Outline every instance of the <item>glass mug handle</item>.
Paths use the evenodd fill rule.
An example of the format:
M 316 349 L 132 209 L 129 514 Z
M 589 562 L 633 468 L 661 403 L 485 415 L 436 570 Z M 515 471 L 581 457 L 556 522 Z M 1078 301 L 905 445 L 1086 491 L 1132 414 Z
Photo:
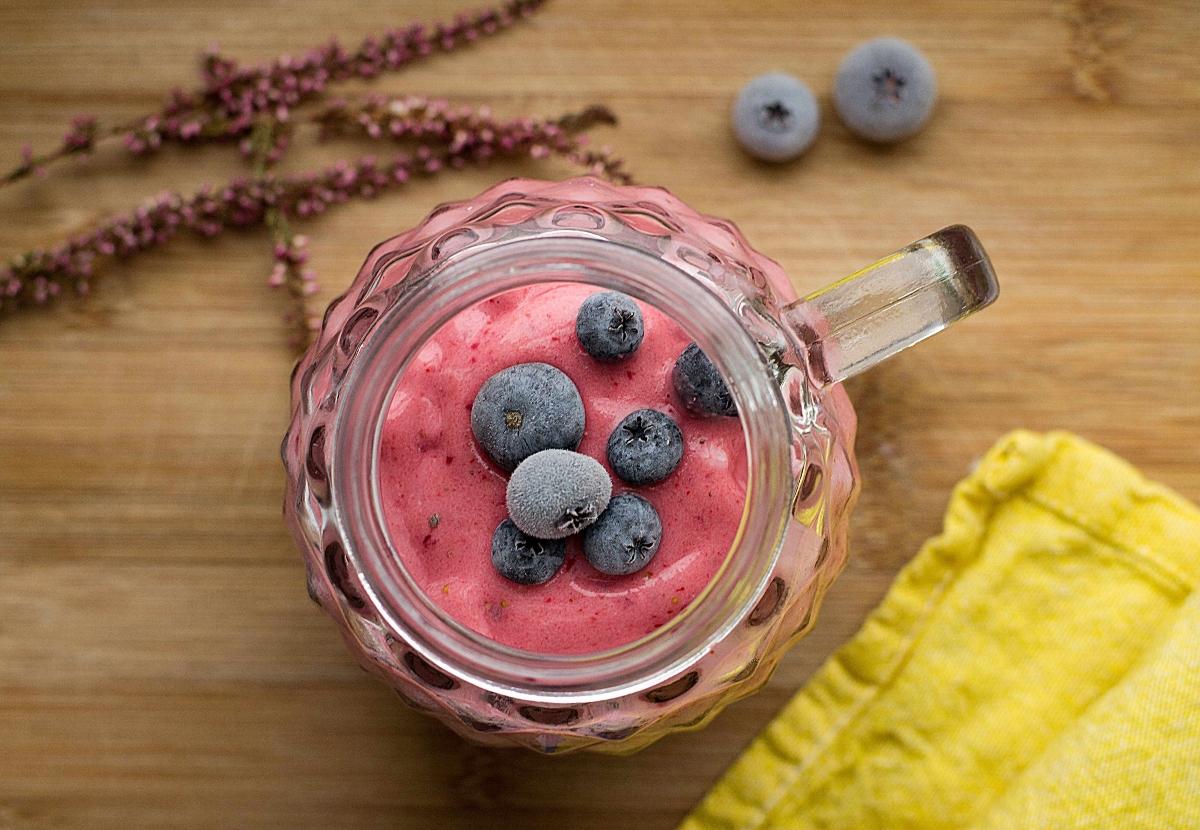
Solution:
M 819 385 L 838 383 L 856 375 L 994 302 L 1000 290 L 991 263 L 975 233 L 964 225 L 953 225 L 938 231 L 785 308 L 784 317 L 806 347 L 814 381 Z

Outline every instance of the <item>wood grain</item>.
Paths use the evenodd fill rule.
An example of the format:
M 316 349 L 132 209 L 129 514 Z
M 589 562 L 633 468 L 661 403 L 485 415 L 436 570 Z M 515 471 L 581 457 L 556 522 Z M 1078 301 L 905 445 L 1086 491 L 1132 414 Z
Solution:
M 462 54 L 434 59 L 374 86 L 492 103 L 501 114 L 556 113 L 598 101 L 614 107 L 623 123 L 607 135 L 642 181 L 661 183 L 697 207 L 735 219 L 760 248 L 776 257 L 807 291 L 949 222 L 971 223 L 990 247 L 1004 290 L 989 312 L 851 384 L 860 413 L 864 491 L 854 522 L 852 558 L 811 637 L 794 650 L 764 692 L 730 709 L 703 733 L 672 738 L 633 758 L 546 758 L 474 749 L 411 711 L 352 666 L 332 627 L 305 598 L 301 565 L 280 522 L 277 444 L 287 418 L 288 355 L 275 299 L 265 287 L 269 247 L 257 233 L 176 245 L 112 270 L 91 299 L 0 321 L 0 828 L 398 827 L 671 828 L 823 659 L 852 633 L 923 539 L 937 531 L 950 487 L 997 437 L 1010 428 L 1072 429 L 1109 447 L 1191 499 L 1200 499 L 1200 59 L 1200 4 L 1004 2 L 607 2 L 556 1 L 530 23 Z M 450 2 L 102 2 L 8 0 L 0 8 L 0 159 L 15 159 L 22 141 L 49 147 L 79 111 L 113 122 L 154 109 L 167 85 L 189 83 L 195 54 L 212 40 L 245 61 L 299 50 L 335 34 L 348 40 L 410 18 L 435 19 L 457 8 Z M 111 152 L 0 192 L 0 255 L 58 239 L 165 186 L 189 189 L 239 170 L 228 149 L 212 148 L 132 163 Z M 930 54 L 943 89 L 934 123 L 917 139 L 890 150 L 854 142 L 829 110 L 827 92 L 840 55 L 860 39 L 882 33 L 909 37 Z M 503 175 L 564 175 L 564 165 L 511 164 L 424 181 L 376 203 L 351 205 L 312 225 L 314 264 L 324 278 L 323 302 L 347 281 L 372 243 L 412 224 L 438 201 L 469 196 Z M 803 161 L 779 168 L 757 165 L 735 151 L 726 127 L 728 99 L 745 78 L 778 67 L 807 79 L 822 100 L 826 121 L 819 141 Z M 287 170 L 364 149 L 346 146 L 293 153 Z

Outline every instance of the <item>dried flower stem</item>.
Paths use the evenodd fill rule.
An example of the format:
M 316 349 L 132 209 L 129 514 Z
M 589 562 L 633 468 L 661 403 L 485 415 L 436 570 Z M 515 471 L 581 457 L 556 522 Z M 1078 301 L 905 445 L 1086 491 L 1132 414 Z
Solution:
M 159 112 L 116 126 L 100 126 L 91 115 L 75 119 L 59 147 L 38 156 L 26 145 L 19 165 L 0 177 L 0 187 L 27 177 L 67 157 L 89 153 L 101 142 L 120 137 L 128 151 L 138 156 L 152 152 L 167 143 L 195 143 L 215 141 L 237 141 L 244 156 L 251 157 L 254 149 L 250 134 L 265 113 L 279 122 L 288 122 L 292 108 L 320 96 L 331 82 L 372 78 L 384 72 L 396 70 L 437 51 L 447 52 L 495 33 L 540 9 L 545 0 L 508 0 L 502 6 L 427 27 L 417 24 L 365 39 L 352 51 L 347 51 L 336 40 L 299 58 L 284 56 L 265 64 L 243 68 L 231 60 L 211 52 L 204 56 L 201 69 L 204 86 L 192 92 L 173 91 Z M 286 147 L 286 131 L 272 153 L 276 161 Z
M 389 97 L 374 95 L 357 104 L 340 99 L 312 118 L 320 126 L 322 138 L 347 135 L 398 141 L 435 141 L 448 147 L 457 167 L 471 161 L 484 162 L 495 153 L 527 153 L 534 158 L 545 158 L 551 155 L 562 156 L 590 172 L 622 183 L 632 180 L 608 149 L 590 150 L 586 148 L 586 137 L 582 133 L 594 126 L 616 124 L 616 118 L 608 108 L 596 106 L 552 120 L 524 118 L 513 121 L 499 128 L 487 107 L 452 106 L 446 101 L 415 96 Z
M 268 285 L 273 288 L 284 288 L 286 297 L 284 321 L 289 333 L 287 342 L 299 351 L 308 345 L 315 323 L 309 316 L 305 302 L 306 295 L 317 291 L 315 273 L 310 269 L 302 267 L 307 260 L 306 237 L 294 235 L 290 226 L 277 202 L 267 205 L 264 214 L 264 223 L 270 232 L 273 242 L 274 266 L 268 278 Z M 266 180 L 267 171 L 279 159 L 279 149 L 285 145 L 290 126 L 264 114 L 256 123 L 249 137 L 255 177 L 260 184 L 270 184 Z
M 82 295 L 90 291 L 97 260 L 127 257 L 167 242 L 183 229 L 207 238 L 227 229 L 269 225 L 276 239 L 276 268 L 269 281 L 288 286 L 298 327 L 308 325 L 302 297 L 316 290 L 313 275 L 302 268 L 305 258 L 303 237 L 292 236 L 290 222 L 319 214 L 354 197 L 370 199 L 413 178 L 503 157 L 559 155 L 581 164 L 594 157 L 580 149 L 583 137 L 575 132 L 593 124 L 614 122 L 612 114 L 600 107 L 551 121 L 524 119 L 504 122 L 493 120 L 487 110 L 453 111 L 458 124 L 471 124 L 476 131 L 470 140 L 445 142 L 444 137 L 430 136 L 436 143 L 422 143 L 413 154 L 399 154 L 383 164 L 368 156 L 353 163 L 339 162 L 320 172 L 283 177 L 270 173 L 264 146 L 274 146 L 274 130 L 262 126 L 255 139 L 258 147 L 256 177 L 240 177 L 219 188 L 204 187 L 187 198 L 177 193 L 162 194 L 131 212 L 105 221 L 93 230 L 48 249 L 31 251 L 15 257 L 0 270 L 0 310 L 50 302 L 69 288 Z M 423 114 L 449 111 L 445 104 L 404 98 Z M 590 163 L 625 180 L 618 161 L 607 156 Z M 414 131 L 415 123 L 403 128 Z

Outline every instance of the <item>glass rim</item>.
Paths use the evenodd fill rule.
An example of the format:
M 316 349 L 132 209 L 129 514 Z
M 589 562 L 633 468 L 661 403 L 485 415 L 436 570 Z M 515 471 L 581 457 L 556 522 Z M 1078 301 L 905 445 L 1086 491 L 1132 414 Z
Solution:
M 328 464 L 333 518 L 344 533 L 347 558 L 384 626 L 425 659 L 452 676 L 498 694 L 545 703 L 595 702 L 641 692 L 681 673 L 707 653 L 749 614 L 772 574 L 788 523 L 790 429 L 780 389 L 772 382 L 766 359 L 726 297 L 659 256 L 637 247 L 593 234 L 541 232 L 537 234 L 469 245 L 422 272 L 409 273 L 346 376 L 331 435 Z M 466 627 L 436 605 L 404 570 L 383 518 L 377 467 L 382 430 L 391 399 L 408 365 L 431 336 L 463 309 L 504 291 L 547 281 L 583 283 L 620 291 L 654 305 L 678 321 L 686 308 L 686 328 L 727 379 L 738 409 L 747 448 L 747 487 L 740 525 L 723 563 L 707 586 L 678 616 L 646 636 L 605 651 L 580 654 L 543 654 L 512 648 Z

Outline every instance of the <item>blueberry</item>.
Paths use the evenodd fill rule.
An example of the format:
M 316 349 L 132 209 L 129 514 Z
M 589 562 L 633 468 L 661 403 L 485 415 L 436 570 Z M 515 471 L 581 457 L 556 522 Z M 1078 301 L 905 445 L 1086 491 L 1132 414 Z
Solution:
M 644 568 L 658 551 L 662 535 L 662 525 L 658 513 L 649 501 L 633 493 L 623 493 L 613 498 L 599 520 L 584 532 L 582 541 L 584 554 L 591 565 L 600 572 L 611 575 L 628 575 Z
M 879 38 L 859 45 L 844 57 L 836 75 L 833 100 L 840 117 L 850 131 L 867 140 L 883 143 L 897 142 L 918 132 L 930 116 L 936 99 L 936 82 L 933 68 L 921 52 L 908 42 L 894 38 Z
M 607 458 L 614 471 L 622 480 L 635 485 L 656 483 L 668 477 L 678 465 L 683 453 L 683 437 L 680 428 L 668 414 L 652 409 L 642 409 L 632 413 L 622 420 L 610 435 L 607 444 Z
M 497 528 L 493 535 L 491 553 L 493 566 L 504 577 L 514 582 L 527 585 L 541 584 L 550 580 L 564 563 L 566 552 L 566 543 L 562 540 L 545 540 L 532 537 L 519 530 L 511 520 L 506 519 Z
M 805 151 L 815 139 L 820 123 L 820 116 L 816 100 L 808 87 L 798 79 L 785 73 L 770 73 L 754 78 L 743 87 L 734 101 L 732 109 L 732 127 L 737 140 L 749 154 L 765 161 L 780 162 L 791 160 Z
M 641 312 L 637 305 L 629 296 L 616 292 L 608 291 L 591 295 L 580 306 L 576 320 L 576 333 L 581 345 L 588 354 L 601 361 L 613 361 L 625 359 L 638 348 L 642 341 L 644 333 L 644 324 Z
M 612 486 L 608 473 L 598 461 L 588 456 L 562 449 L 542 450 L 525 459 L 512 474 L 507 486 L 506 501 L 510 516 L 520 530 L 537 538 L 558 539 L 574 534 L 596 521 L 609 502 Z
M 575 385 L 563 372 L 545 363 L 527 363 L 516 365 L 495 374 L 485 382 L 475 398 L 471 411 L 471 428 L 476 439 L 488 455 L 503 469 L 511 472 L 523 460 L 537 452 L 550 448 L 575 449 L 582 439 L 585 423 L 583 402 Z
M 726 384 L 716 367 L 696 343 L 691 343 L 676 361 L 672 376 L 673 384 L 676 392 L 687 409 L 698 414 L 737 416 L 736 404 Z

